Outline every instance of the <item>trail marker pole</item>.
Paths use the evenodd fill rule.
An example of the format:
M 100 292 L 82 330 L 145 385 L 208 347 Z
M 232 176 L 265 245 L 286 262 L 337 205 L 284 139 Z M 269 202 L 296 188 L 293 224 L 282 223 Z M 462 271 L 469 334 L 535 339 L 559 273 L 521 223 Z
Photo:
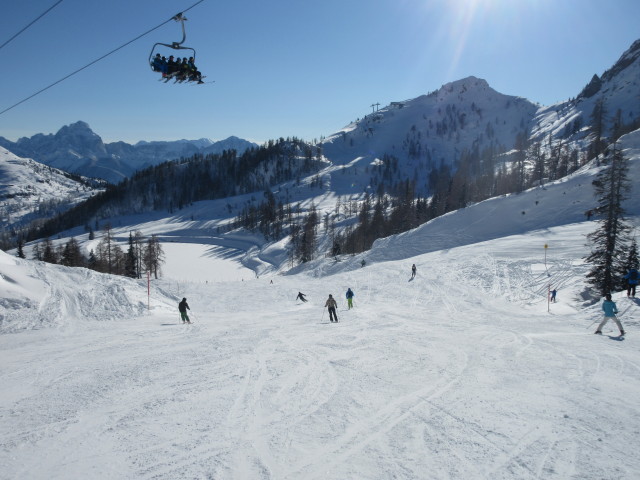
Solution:
M 544 243 L 544 261 L 545 271 L 547 271 L 547 275 L 549 276 L 549 274 L 547 268 L 546 260 L 547 254 L 548 244 Z M 548 307 L 548 314 L 550 311 L 550 284 L 549 282 L 548 289 L 547 297 Z

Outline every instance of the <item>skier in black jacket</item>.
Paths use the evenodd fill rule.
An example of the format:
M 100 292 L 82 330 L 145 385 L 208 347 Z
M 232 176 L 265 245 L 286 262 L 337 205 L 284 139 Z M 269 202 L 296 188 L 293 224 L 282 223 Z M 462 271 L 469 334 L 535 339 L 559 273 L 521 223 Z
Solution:
M 183 325 L 185 323 L 192 323 L 189 318 L 186 311 L 190 309 L 186 298 L 183 298 L 178 307 L 181 317 Z

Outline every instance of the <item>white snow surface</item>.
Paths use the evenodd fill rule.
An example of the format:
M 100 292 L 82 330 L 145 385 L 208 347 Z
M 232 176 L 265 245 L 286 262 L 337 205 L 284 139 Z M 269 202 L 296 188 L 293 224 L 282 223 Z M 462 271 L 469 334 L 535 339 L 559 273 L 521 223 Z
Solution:
M 583 169 L 567 179 L 516 195 L 493 199 L 434 220 L 413 231 L 378 241 L 372 250 L 359 256 L 316 260 L 280 276 L 282 257 L 276 247 L 259 249 L 254 238 L 221 239 L 191 228 L 200 223 L 197 204 L 192 211 L 194 220 L 148 218 L 133 227 L 161 235 L 167 256 L 163 277 L 146 282 L 20 259 L 0 253 L 0 479 L 639 479 L 640 405 L 639 305 L 622 291 L 614 293 L 627 334 L 621 339 L 614 324 L 606 325 L 603 336 L 593 336 L 602 306 L 583 297 L 588 247 L 585 236 L 597 227 L 583 213 L 594 206 L 591 183 L 595 169 Z M 640 177 L 640 132 L 623 139 L 635 187 Z M 329 293 L 338 299 L 340 323 L 329 324 L 324 304 Z M 186 296 L 193 324 L 184 326 L 178 319 L 177 303 Z M 634 192 L 627 208 L 638 225 L 638 192 Z M 348 311 L 344 294 L 349 286 L 355 291 L 354 308 Z M 547 304 L 548 288 L 558 288 L 558 303 Z M 124 240 L 131 223 L 113 227 Z M 308 304 L 294 300 L 299 290 L 307 295 Z M 419 275 L 410 281 L 410 267 L 415 262 Z

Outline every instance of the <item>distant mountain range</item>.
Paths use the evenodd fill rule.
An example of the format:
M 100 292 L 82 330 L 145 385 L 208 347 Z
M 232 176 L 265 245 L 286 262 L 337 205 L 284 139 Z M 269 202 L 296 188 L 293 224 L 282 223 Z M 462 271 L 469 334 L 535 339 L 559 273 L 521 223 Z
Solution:
M 29 138 L 23 137 L 14 142 L 0 136 L 0 146 L 20 157 L 33 159 L 41 163 L 69 172 L 88 177 L 100 178 L 115 184 L 132 175 L 135 171 L 167 161 L 198 154 L 220 153 L 225 150 L 234 149 L 241 153 L 257 144 L 233 136 L 221 141 L 214 142 L 208 139 L 190 140 L 140 142 L 134 145 L 123 142 L 104 143 L 99 135 L 93 132 L 87 123 L 79 121 L 70 125 L 64 126 L 55 134 L 37 134 Z
M 348 164 L 355 167 L 367 165 L 386 154 L 398 158 L 402 166 L 420 183 L 432 169 L 447 165 L 454 167 L 463 153 L 488 151 L 506 153 L 515 149 L 517 136 L 528 142 L 557 140 L 583 147 L 596 102 L 602 102 L 605 108 L 603 131 L 606 137 L 616 123 L 631 123 L 640 118 L 640 40 L 636 40 L 612 67 L 599 76 L 595 75 L 575 97 L 551 106 L 540 106 L 520 97 L 504 95 L 492 89 L 485 80 L 470 77 L 446 84 L 436 91 L 413 99 L 394 102 L 350 124 L 322 141 L 323 154 L 335 164 Z M 224 150 L 234 149 L 240 154 L 257 144 L 233 136 L 217 142 L 208 139 L 140 142 L 134 145 L 123 142 L 106 143 L 83 121 L 62 127 L 56 134 L 39 134 L 13 142 L 0 136 L 0 146 L 20 157 L 33 159 L 41 163 L 83 176 L 104 179 L 115 184 L 138 170 L 170 160 L 201 154 L 220 153 Z

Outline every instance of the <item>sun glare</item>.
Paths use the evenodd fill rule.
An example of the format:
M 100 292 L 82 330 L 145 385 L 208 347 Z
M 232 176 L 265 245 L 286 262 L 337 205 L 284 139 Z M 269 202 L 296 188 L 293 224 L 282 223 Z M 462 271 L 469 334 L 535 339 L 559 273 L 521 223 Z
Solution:
M 452 53 L 448 72 L 449 76 L 455 72 L 470 42 L 481 40 L 487 49 L 505 46 L 502 42 L 506 42 L 518 32 L 521 24 L 526 21 L 526 17 L 537 10 L 547 0 L 448 0 L 446 4 L 446 10 L 447 24 L 446 37 L 452 48 Z

